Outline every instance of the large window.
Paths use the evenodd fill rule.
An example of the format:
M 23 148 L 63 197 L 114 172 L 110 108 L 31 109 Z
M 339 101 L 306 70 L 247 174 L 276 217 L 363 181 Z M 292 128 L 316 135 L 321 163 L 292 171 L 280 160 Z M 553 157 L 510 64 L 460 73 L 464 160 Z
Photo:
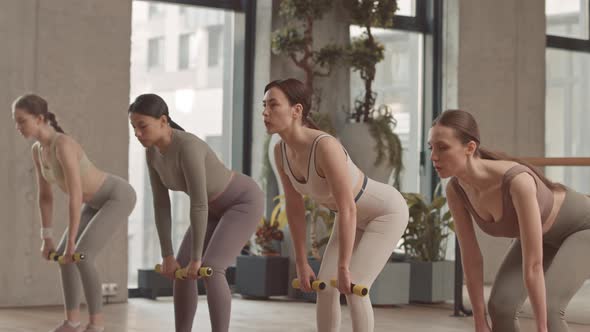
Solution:
M 373 35 L 385 48 L 384 60 L 377 64 L 376 75 L 373 85 L 374 92 L 377 94 L 376 105 L 388 105 L 392 111 L 397 124 L 393 130 L 401 139 L 403 151 L 403 170 L 401 176 L 400 190 L 406 192 L 421 192 L 421 156 L 423 148 L 424 105 L 423 101 L 424 73 L 424 48 L 426 28 L 426 2 L 422 0 L 399 0 L 393 29 L 372 28 Z M 351 105 L 355 104 L 353 100 L 364 92 L 364 86 L 359 74 L 351 71 Z M 364 30 L 357 26 L 350 26 L 350 33 L 351 39 L 360 36 Z
M 404 168 L 401 175 L 400 191 L 409 192 L 420 192 L 420 156 L 422 137 L 422 87 L 423 39 L 421 33 L 400 30 L 372 28 L 372 32 L 375 38 L 386 47 L 384 60 L 377 64 L 376 75 L 373 85 L 373 91 L 377 94 L 376 105 L 389 105 L 397 122 L 394 131 L 401 139 L 403 150 L 403 162 Z M 351 105 L 355 104 L 353 100 L 364 92 L 363 83 L 358 72 L 351 72 Z M 360 36 L 364 30 L 356 26 L 352 26 L 350 30 L 351 38 Z
M 178 69 L 180 70 L 192 68 L 196 68 L 197 56 L 197 42 L 195 33 L 186 33 L 179 36 L 178 55 Z
M 148 70 L 162 69 L 164 65 L 165 56 L 164 39 L 163 37 L 151 37 L 147 42 L 147 46 L 148 51 L 147 56 L 147 66 Z
M 547 33 L 549 35 L 567 37 L 579 39 L 588 39 L 590 30 L 589 27 L 589 21 L 588 0 L 545 0 L 546 11 Z
M 131 73 L 131 91 L 130 100 L 143 93 L 155 93 L 163 97 L 169 108 L 171 118 L 185 129 L 208 143 L 228 167 L 239 170 L 242 165 L 241 151 L 236 143 L 242 141 L 243 129 L 240 125 L 243 114 L 243 69 L 234 64 L 244 62 L 234 60 L 244 57 L 244 48 L 237 45 L 244 45 L 244 14 L 236 11 L 151 1 L 134 1 L 132 22 Z M 137 205 L 130 218 L 128 235 L 129 247 L 129 286 L 133 288 L 137 281 L 137 269 L 151 268 L 161 260 L 160 248 L 154 221 L 151 189 L 145 161 L 145 151 L 135 138 L 131 127 L 129 157 L 130 162 L 129 179 L 138 196 Z M 180 192 L 171 192 L 172 220 L 172 240 L 176 251 L 190 223 L 188 195 Z M 211 70 L 210 63 L 215 63 L 215 70 Z M 210 52 L 212 46 L 218 51 Z
M 590 122 L 590 58 L 590 29 L 588 25 L 590 10 L 588 6 L 588 0 L 547 0 L 546 6 L 548 45 L 546 56 L 546 155 L 550 157 L 590 157 L 590 133 L 587 129 Z M 582 192 L 590 193 L 590 167 L 549 167 L 546 171 L 551 179 L 562 182 Z

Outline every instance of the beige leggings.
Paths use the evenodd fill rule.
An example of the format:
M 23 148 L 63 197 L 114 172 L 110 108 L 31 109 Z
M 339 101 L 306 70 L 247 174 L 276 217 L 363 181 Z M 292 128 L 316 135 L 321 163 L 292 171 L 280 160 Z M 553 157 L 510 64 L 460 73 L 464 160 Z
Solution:
M 391 254 L 396 247 L 407 225 L 409 214 L 407 205 L 402 195 L 393 187 L 369 179 L 365 191 L 357 202 L 357 225 L 354 248 L 350 265 L 351 279 L 353 283 L 360 284 L 370 287 L 387 262 Z M 338 289 L 328 286 L 324 291 L 318 293 L 316 310 L 317 320 L 317 328 L 319 332 L 333 332 L 340 330 L 341 315 Z M 347 295 L 347 302 L 350 307 L 354 332 L 372 332 L 374 328 L 374 316 L 369 296 L 361 297 L 354 295 Z M 338 247 L 338 214 L 337 214 L 334 228 L 323 257 L 318 278 L 323 281 L 337 278 Z

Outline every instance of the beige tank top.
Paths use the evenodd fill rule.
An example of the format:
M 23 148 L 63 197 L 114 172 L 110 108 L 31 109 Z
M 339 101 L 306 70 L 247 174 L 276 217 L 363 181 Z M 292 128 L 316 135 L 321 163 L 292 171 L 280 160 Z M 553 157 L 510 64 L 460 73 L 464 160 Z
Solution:
M 44 160 L 42 152 L 43 148 L 39 141 L 35 143 L 42 175 L 45 180 L 50 183 L 57 183 L 60 187 L 65 188 L 66 186 L 65 177 L 62 166 L 57 158 L 56 151 L 56 144 L 57 138 L 62 134 L 56 134 L 53 138 L 50 144 L 47 156 L 48 156 L 48 160 Z M 84 151 L 82 151 L 82 156 L 79 162 L 80 171 L 80 175 L 83 179 L 93 164 L 87 157 Z

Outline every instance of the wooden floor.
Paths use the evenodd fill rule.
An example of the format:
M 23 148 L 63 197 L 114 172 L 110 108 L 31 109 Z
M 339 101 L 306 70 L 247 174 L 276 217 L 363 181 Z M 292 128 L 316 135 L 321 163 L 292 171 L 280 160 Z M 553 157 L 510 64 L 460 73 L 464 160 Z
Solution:
M 294 302 L 284 299 L 264 301 L 242 299 L 239 295 L 235 295 L 232 304 L 232 318 L 230 331 L 239 332 L 308 332 L 315 331 L 315 305 L 311 303 Z M 458 318 L 450 316 L 452 312 L 450 304 L 440 304 L 438 305 L 407 305 L 396 307 L 385 307 L 375 308 L 375 332 L 384 331 L 415 332 L 419 331 L 454 332 L 466 331 L 473 332 L 472 318 Z M 131 299 L 127 304 L 111 304 L 104 307 L 107 319 L 107 332 L 133 332 L 138 331 L 153 332 L 174 331 L 172 298 L 161 298 L 155 301 L 144 299 Z M 47 332 L 62 319 L 62 307 L 36 307 L 28 308 L 0 309 L 0 332 Z M 193 331 L 210 331 L 208 312 L 205 297 L 200 295 L 196 319 Z M 351 331 L 349 310 L 343 305 L 343 319 L 342 332 Z M 570 324 L 570 332 L 590 332 L 590 325 Z M 531 319 L 521 318 L 522 332 L 534 331 Z

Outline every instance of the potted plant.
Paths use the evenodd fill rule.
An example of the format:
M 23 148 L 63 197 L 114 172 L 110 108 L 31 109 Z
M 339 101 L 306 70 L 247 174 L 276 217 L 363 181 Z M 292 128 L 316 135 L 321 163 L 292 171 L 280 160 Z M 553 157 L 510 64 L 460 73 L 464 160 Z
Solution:
M 447 240 L 449 233 L 455 229 L 450 211 L 444 212 L 446 199 L 441 192 L 440 182 L 435 189 L 432 201 L 428 202 L 423 195 L 416 193 L 403 193 L 409 209 L 410 217 L 409 223 L 402 237 L 404 250 L 411 259 L 411 272 L 410 301 L 431 303 L 453 299 L 454 262 L 445 260 Z
M 251 251 L 252 255 L 242 255 L 237 257 L 236 272 L 236 287 L 239 293 L 246 297 L 267 298 L 270 296 L 276 296 L 287 295 L 288 289 L 289 257 L 281 257 L 276 242 L 281 242 L 284 236 L 281 229 L 285 224 L 278 221 L 278 214 L 273 212 L 271 219 L 262 218 L 255 234 L 255 245 L 251 246 Z
M 342 60 L 344 53 L 344 47 L 333 43 L 324 45 L 320 48 L 314 48 L 313 31 L 315 21 L 319 20 L 333 8 L 333 0 L 282 0 L 280 4 L 279 15 L 286 22 L 285 26 L 273 32 L 271 44 L 272 52 L 277 55 L 283 55 L 291 59 L 294 65 L 303 71 L 304 77 L 303 81 L 308 90 L 312 92 L 312 111 L 320 110 L 321 98 L 321 91 L 315 88 L 314 81 L 316 77 L 328 77 L 332 71 Z
M 335 213 L 319 205 L 308 196 L 303 196 L 304 202 L 308 238 L 307 236 L 308 258 L 308 262 L 316 274 L 319 273 L 319 268 L 321 263 L 322 249 L 327 243 L 331 234 L 335 218 Z M 275 220 L 279 229 L 287 226 L 287 216 L 284 207 L 284 195 L 279 195 L 274 198 L 275 205 L 271 213 L 271 220 Z M 315 295 L 297 291 L 295 294 L 296 297 L 308 300 L 315 300 Z M 290 243 L 286 243 L 287 250 L 292 249 Z M 291 279 L 295 277 L 293 269 Z
M 369 294 L 372 305 L 396 305 L 409 303 L 410 299 L 410 278 L 411 268 L 410 263 L 397 258 L 397 253 L 393 253 L 390 259 L 385 265 L 372 285 Z
M 279 15 L 286 24 L 272 33 L 271 50 L 273 54 L 286 57 L 299 69 L 303 72 L 303 81 L 308 89 L 312 94 L 312 107 L 310 114 L 312 121 L 322 130 L 334 136 L 335 132 L 329 113 L 319 113 L 321 101 L 321 91 L 314 84 L 316 77 L 328 77 L 334 68 L 342 61 L 344 48 L 335 44 L 327 44 L 320 48 L 314 48 L 313 30 L 315 21 L 319 20 L 332 9 L 333 0 L 283 0 L 280 2 Z M 274 148 L 279 139 L 277 134 L 266 138 L 265 147 L 267 154 L 264 158 L 265 166 L 274 172 L 276 179 L 280 178 L 277 173 L 273 155 Z M 277 180 L 278 194 L 283 194 L 281 183 Z M 273 179 L 266 183 L 275 184 Z
M 263 218 L 255 233 L 255 242 L 258 246 L 262 256 L 278 256 L 280 255 L 279 251 L 275 245 L 274 246 L 274 241 L 279 241 L 279 242 L 283 240 L 283 232 L 279 228 L 279 223 L 275 221 L 271 223 L 265 218 Z
M 378 181 L 388 183 L 392 175 L 394 186 L 398 187 L 400 182 L 400 173 L 402 169 L 402 146 L 398 135 L 393 131 L 397 123 L 389 105 L 376 105 L 376 95 L 372 85 L 375 78 L 377 64 L 384 59 L 384 46 L 373 36 L 372 27 L 391 27 L 397 6 L 396 0 L 344 0 L 344 4 L 350 13 L 352 24 L 363 27 L 365 31 L 360 37 L 354 38 L 346 51 L 347 62 L 353 71 L 359 73 L 364 85 L 364 92 L 356 99 L 349 115 L 349 120 L 341 132 L 341 138 L 349 153 L 361 169 L 370 177 Z M 373 149 L 367 149 L 367 145 L 373 147 Z

